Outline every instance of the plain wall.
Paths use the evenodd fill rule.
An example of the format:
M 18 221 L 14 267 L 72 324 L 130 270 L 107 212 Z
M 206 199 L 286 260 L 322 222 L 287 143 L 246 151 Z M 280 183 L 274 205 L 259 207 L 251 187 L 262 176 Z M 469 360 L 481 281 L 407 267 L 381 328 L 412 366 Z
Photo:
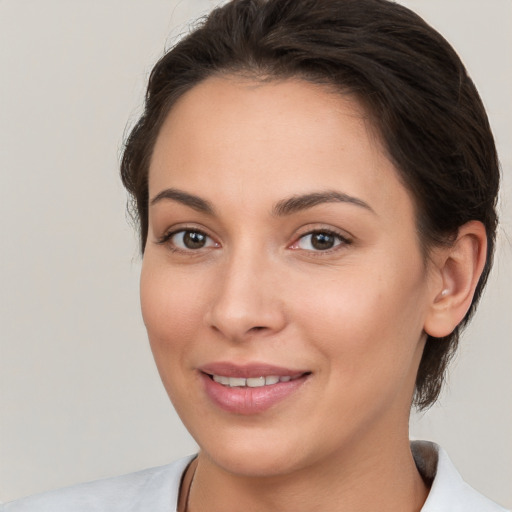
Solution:
M 216 2 L 207 1 L 105 0 L 1 0 L 0 5 L 0 216 L 1 227 L 0 308 L 0 502 L 81 481 L 124 473 L 165 463 L 195 450 L 195 446 L 172 409 L 153 364 L 139 310 L 137 241 L 125 215 L 125 194 L 118 178 L 118 159 L 124 133 L 140 113 L 145 83 L 152 64 L 187 26 L 186 20 L 194 19 Z M 464 337 L 442 400 L 426 414 L 412 417 L 411 436 L 441 442 L 469 483 L 505 506 L 512 507 L 512 374 L 509 369 L 512 361 L 512 204 L 512 59 L 512 2 L 508 0 L 403 0 L 447 36 L 463 58 L 485 101 L 498 144 L 504 175 L 500 209 L 501 221 L 496 265 L 478 314 Z

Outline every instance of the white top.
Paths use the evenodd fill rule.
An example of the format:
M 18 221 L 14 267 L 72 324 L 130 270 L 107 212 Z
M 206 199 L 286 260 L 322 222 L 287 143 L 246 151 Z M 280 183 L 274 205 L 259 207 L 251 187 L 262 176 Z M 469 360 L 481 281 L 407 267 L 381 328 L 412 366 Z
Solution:
M 48 492 L 16 501 L 0 506 L 0 512 L 175 512 L 177 506 L 179 487 L 183 472 L 193 457 L 187 457 L 168 465 L 154 468 L 118 477 L 81 484 L 60 490 Z M 429 495 L 421 512 L 507 512 L 503 508 L 483 496 L 464 482 L 445 452 L 436 444 L 424 441 L 412 441 L 411 447 L 418 468 L 423 475 L 434 480 Z

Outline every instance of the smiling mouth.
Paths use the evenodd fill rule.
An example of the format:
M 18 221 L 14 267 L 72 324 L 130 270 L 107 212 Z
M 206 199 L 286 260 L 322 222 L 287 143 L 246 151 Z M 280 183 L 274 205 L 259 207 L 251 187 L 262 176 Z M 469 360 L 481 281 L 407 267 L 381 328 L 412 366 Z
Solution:
M 205 392 L 214 405 L 227 412 L 245 416 L 262 413 L 297 392 L 309 378 L 311 371 L 298 371 L 270 365 L 255 364 L 242 366 L 225 363 L 217 363 L 202 367 L 199 371 L 203 381 Z
M 300 378 L 307 375 L 309 372 L 294 376 L 282 376 L 272 375 L 248 378 L 238 377 L 231 377 L 220 375 L 214 375 L 207 374 L 212 380 L 226 387 L 251 388 L 270 386 L 280 383 L 286 383 Z

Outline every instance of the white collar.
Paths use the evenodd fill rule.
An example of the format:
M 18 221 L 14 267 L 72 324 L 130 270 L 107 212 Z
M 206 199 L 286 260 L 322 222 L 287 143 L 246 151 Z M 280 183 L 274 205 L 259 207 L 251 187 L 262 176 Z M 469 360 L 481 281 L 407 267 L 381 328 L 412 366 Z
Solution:
M 488 499 L 469 486 L 462 478 L 444 450 L 436 444 L 428 441 L 411 441 L 411 449 L 418 469 L 425 478 L 433 481 L 429 494 L 421 512 L 507 512 L 503 508 Z

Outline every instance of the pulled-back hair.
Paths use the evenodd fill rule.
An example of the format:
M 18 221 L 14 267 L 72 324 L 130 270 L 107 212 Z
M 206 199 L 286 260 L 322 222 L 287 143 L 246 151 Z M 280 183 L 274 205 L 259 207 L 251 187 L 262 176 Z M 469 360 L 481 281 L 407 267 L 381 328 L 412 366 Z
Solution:
M 211 76 L 237 74 L 260 80 L 296 78 L 323 84 L 340 92 L 354 94 L 365 108 L 404 185 L 410 192 L 415 203 L 418 234 L 425 257 L 433 246 L 452 242 L 459 228 L 468 221 L 479 220 L 485 225 L 488 243 L 487 260 L 468 313 L 452 334 L 443 338 L 428 337 L 417 375 L 414 402 L 419 409 L 425 409 L 434 403 L 440 393 L 447 365 L 457 346 L 461 328 L 465 326 L 474 311 L 488 277 L 492 261 L 497 223 L 496 205 L 499 182 L 499 166 L 493 137 L 482 102 L 460 59 L 445 39 L 413 12 L 388 0 L 234 0 L 215 10 L 194 30 L 163 56 L 152 70 L 147 90 L 144 113 L 128 137 L 122 158 L 121 171 L 122 180 L 131 197 L 131 210 L 139 226 L 141 251 L 144 252 L 148 229 L 148 170 L 156 139 L 163 122 L 176 100 L 197 84 Z

